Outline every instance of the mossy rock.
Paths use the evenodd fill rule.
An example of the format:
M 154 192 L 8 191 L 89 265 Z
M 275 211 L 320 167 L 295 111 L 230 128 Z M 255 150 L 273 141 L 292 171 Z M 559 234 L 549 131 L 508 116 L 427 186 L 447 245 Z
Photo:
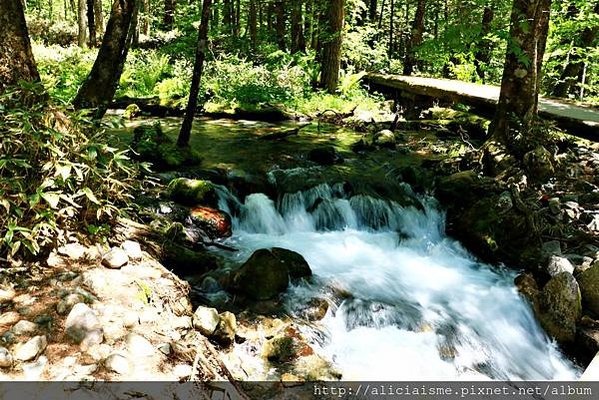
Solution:
M 261 249 L 254 252 L 246 262 L 233 274 L 232 289 L 243 294 L 249 298 L 255 300 L 268 300 L 273 298 L 286 291 L 289 283 L 289 273 L 288 266 L 272 253 L 270 249 Z
M 580 287 L 583 302 L 586 308 L 587 308 L 596 315 L 599 315 L 599 262 L 595 262 L 593 266 L 584 271 L 578 275 L 578 280 Z
M 582 316 L 581 295 L 578 283 L 572 274 L 568 272 L 561 272 L 552 278 L 545 286 L 541 292 L 539 300 L 539 319 L 541 324 L 548 334 L 555 338 L 559 343 L 567 343 L 575 341 L 576 329 L 576 325 Z
M 287 362 L 293 359 L 296 355 L 296 346 L 293 338 L 288 336 L 276 336 L 266 342 L 263 348 L 263 355 L 267 360 L 271 362 L 282 363 Z
M 201 163 L 201 158 L 198 152 L 189 147 L 178 147 L 163 131 L 160 124 L 158 123 L 150 126 L 146 125 L 135 128 L 131 144 L 131 148 L 136 152 L 140 160 L 153 163 L 155 168 L 161 170 L 178 168 L 184 166 L 193 166 Z
M 133 119 L 138 116 L 141 112 L 140 108 L 137 104 L 133 103 L 134 104 L 129 104 L 125 109 L 123 114 L 123 118 L 128 119 Z
M 216 206 L 218 199 L 215 189 L 215 186 L 210 181 L 184 178 L 176 178 L 170 182 L 167 189 L 169 197 L 174 201 L 181 204 L 192 206 L 203 205 L 212 206 Z

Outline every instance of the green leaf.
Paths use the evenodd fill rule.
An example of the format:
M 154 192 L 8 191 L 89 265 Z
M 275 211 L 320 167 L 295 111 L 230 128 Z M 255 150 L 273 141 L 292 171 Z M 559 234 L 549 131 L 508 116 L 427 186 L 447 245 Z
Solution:
M 55 192 L 44 192 L 46 193 L 41 193 L 42 198 L 50 205 L 50 207 L 54 209 L 57 208 L 58 204 L 60 200 L 60 196 L 59 193 Z
M 95 204 L 99 205 L 100 203 L 92 191 L 89 187 L 86 187 L 82 189 L 83 192 L 90 201 Z

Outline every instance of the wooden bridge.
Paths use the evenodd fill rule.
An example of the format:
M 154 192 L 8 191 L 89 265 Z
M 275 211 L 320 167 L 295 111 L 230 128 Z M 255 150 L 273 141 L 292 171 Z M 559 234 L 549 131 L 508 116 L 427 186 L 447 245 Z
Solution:
M 473 112 L 491 117 L 499 99 L 500 90 L 499 86 L 484 85 L 453 80 L 406 76 L 387 74 L 369 73 L 365 78 L 372 89 L 395 96 L 418 98 L 435 99 L 468 105 L 473 107 Z M 573 135 L 599 141 L 599 108 L 573 104 L 566 101 L 539 97 L 539 113 L 542 118 L 555 121 L 557 126 Z

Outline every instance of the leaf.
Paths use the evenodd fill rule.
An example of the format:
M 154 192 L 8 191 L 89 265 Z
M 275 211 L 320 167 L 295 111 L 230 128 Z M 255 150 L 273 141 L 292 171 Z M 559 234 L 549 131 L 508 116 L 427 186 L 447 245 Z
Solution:
M 86 187 L 82 189 L 83 192 L 90 201 L 95 204 L 100 205 L 100 203 L 92 191 L 89 187 Z
M 56 168 L 56 171 L 54 175 L 55 176 L 61 176 L 61 177 L 65 182 L 67 180 L 70 175 L 71 171 L 71 165 L 61 165 Z
M 44 192 L 46 193 L 41 193 L 42 198 L 50 205 L 50 207 L 54 209 L 57 208 L 58 204 L 60 200 L 60 196 L 59 193 L 55 192 Z

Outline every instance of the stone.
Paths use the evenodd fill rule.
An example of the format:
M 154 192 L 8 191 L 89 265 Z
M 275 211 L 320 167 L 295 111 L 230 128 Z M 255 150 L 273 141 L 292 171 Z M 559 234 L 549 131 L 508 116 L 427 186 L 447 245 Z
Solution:
M 141 247 L 139 243 L 134 241 L 128 240 L 126 240 L 121 244 L 121 248 L 124 250 L 130 260 L 137 260 L 142 259 L 143 255 Z
M 12 366 L 13 364 L 13 357 L 9 350 L 3 347 L 0 347 L 0 368 L 7 368 Z
M 211 239 L 216 239 L 230 237 L 232 234 L 232 228 L 231 217 L 226 212 L 208 207 L 194 207 L 190 213 L 190 219 L 192 224 L 197 227 Z
M 103 330 L 100 322 L 93 310 L 83 303 L 78 303 L 73 307 L 66 320 L 65 325 L 66 334 L 74 343 L 79 344 L 85 349 L 97 344 L 103 343 Z
M 561 243 L 557 240 L 551 240 L 553 241 L 548 241 L 543 243 L 542 246 L 542 253 L 547 257 L 553 256 L 554 255 L 558 255 L 558 256 L 562 254 L 561 245 Z
M 552 214 L 556 215 L 560 214 L 561 210 L 561 203 L 559 198 L 552 198 L 548 200 L 548 207 Z
M 14 311 L 10 311 L 0 314 L 0 327 L 3 327 L 8 325 L 12 325 L 18 322 L 21 318 L 20 314 Z
M 78 293 L 71 293 L 66 296 L 57 304 L 56 308 L 59 315 L 64 315 L 68 314 L 75 305 L 79 303 L 83 303 L 85 300 L 84 296 Z
M 292 337 L 281 335 L 282 336 L 277 336 L 265 342 L 262 353 L 267 360 L 272 362 L 283 363 L 292 360 L 296 355 L 296 346 Z
M 193 318 L 193 325 L 195 329 L 199 330 L 202 335 L 209 337 L 213 335 L 219 323 L 220 319 L 217 309 L 199 306 L 194 313 Z
M 223 289 L 222 288 L 221 286 L 215 278 L 211 276 L 206 276 L 208 277 L 204 278 L 200 286 L 200 290 L 207 293 L 214 293 L 219 291 Z
M 142 357 L 149 357 L 156 354 L 154 346 L 144 337 L 140 335 L 136 334 L 129 334 L 126 338 L 126 344 L 128 352 L 135 358 Z
M 250 257 L 238 270 L 233 273 L 232 280 L 232 289 L 245 295 L 254 300 L 268 300 L 273 298 L 286 291 L 289 283 L 289 274 L 288 265 L 278 257 L 269 249 L 261 249 L 254 252 Z
M 123 113 L 123 118 L 128 119 L 133 119 L 141 113 L 141 109 L 140 108 L 137 104 L 133 103 L 128 105 L 125 109 Z
M 86 247 L 78 243 L 69 243 L 63 246 L 62 246 L 57 249 L 58 254 L 62 255 L 74 260 L 78 260 L 82 258 L 86 255 Z
M 9 302 L 13 300 L 16 295 L 16 292 L 12 289 L 0 289 L 0 304 Z
M 193 372 L 193 369 L 191 365 L 183 364 L 178 364 L 173 368 L 172 373 L 178 381 L 179 380 L 187 378 L 191 376 Z
M 290 278 L 295 279 L 305 278 L 309 277 L 313 274 L 309 265 L 302 255 L 296 252 L 287 249 L 275 247 L 271 249 L 271 253 L 274 257 L 278 258 L 281 263 L 286 265 L 289 273 Z
M 517 276 L 514 281 L 519 293 L 523 296 L 528 300 L 535 311 L 535 313 L 538 313 L 539 301 L 539 294 L 540 292 L 537 284 L 532 274 L 528 273 L 524 273 Z
M 597 315 L 599 315 L 599 262 L 595 262 L 592 266 L 579 274 L 577 278 L 579 283 L 582 296 L 582 300 L 585 307 Z
M 554 162 L 552 154 L 542 146 L 538 146 L 538 147 L 524 155 L 523 159 L 525 168 L 532 179 L 542 182 L 547 181 L 555 173 L 553 162 Z
M 308 160 L 320 165 L 332 165 L 344 162 L 343 161 L 343 158 L 337 151 L 334 147 L 330 146 L 324 146 L 326 147 L 321 147 L 310 150 L 307 155 Z
M 168 343 L 162 343 L 158 345 L 158 350 L 165 355 L 168 356 L 172 353 L 172 348 L 170 344 Z
M 34 323 L 26 320 L 22 320 L 18 322 L 11 329 L 14 334 L 19 335 L 28 335 L 33 333 L 37 330 L 38 326 Z
M 301 317 L 309 321 L 318 321 L 322 320 L 325 316 L 329 308 L 329 304 L 327 300 L 323 298 L 311 298 L 306 304 L 301 307 L 300 313 Z
M 108 253 L 103 256 L 102 261 L 102 265 L 108 268 L 115 269 L 120 268 L 128 263 L 129 259 L 128 255 L 123 249 L 114 247 Z
M 20 361 L 28 361 L 33 359 L 43 352 L 47 346 L 47 341 L 46 336 L 36 336 L 32 338 L 25 343 L 18 346 L 15 352 L 14 358 Z
M 192 206 L 196 206 L 200 205 L 207 206 L 216 207 L 218 203 L 218 196 L 214 185 L 211 181 L 182 178 L 176 178 L 169 183 L 167 191 L 170 198 L 174 201 L 181 204 Z
M 235 315 L 230 312 L 226 311 L 221 313 L 219 317 L 219 322 L 217 327 L 213 335 L 213 337 L 217 342 L 226 347 L 231 345 L 234 341 L 237 328 L 237 324 Z
M 539 319 L 541 324 L 548 334 L 555 338 L 558 342 L 563 343 L 574 342 L 576 331 L 576 325 L 582 315 L 581 294 L 578 283 L 572 274 L 568 272 L 561 272 L 550 279 L 541 292 L 539 298 Z
M 139 317 L 137 313 L 131 311 L 126 313 L 125 313 L 123 317 L 123 324 L 125 328 L 131 328 L 139 324 Z
M 552 277 L 562 272 L 567 272 L 573 275 L 574 267 L 568 258 L 563 257 L 554 255 L 549 258 L 549 259 L 546 271 Z
M 374 141 L 373 139 L 374 144 L 381 147 L 394 148 L 396 145 L 396 139 L 395 134 L 390 130 L 386 129 L 378 132 L 374 135 Z
M 108 370 L 116 373 L 121 375 L 125 375 L 130 373 L 132 369 L 132 364 L 126 356 L 117 353 L 113 353 L 107 357 L 104 361 L 104 367 Z

